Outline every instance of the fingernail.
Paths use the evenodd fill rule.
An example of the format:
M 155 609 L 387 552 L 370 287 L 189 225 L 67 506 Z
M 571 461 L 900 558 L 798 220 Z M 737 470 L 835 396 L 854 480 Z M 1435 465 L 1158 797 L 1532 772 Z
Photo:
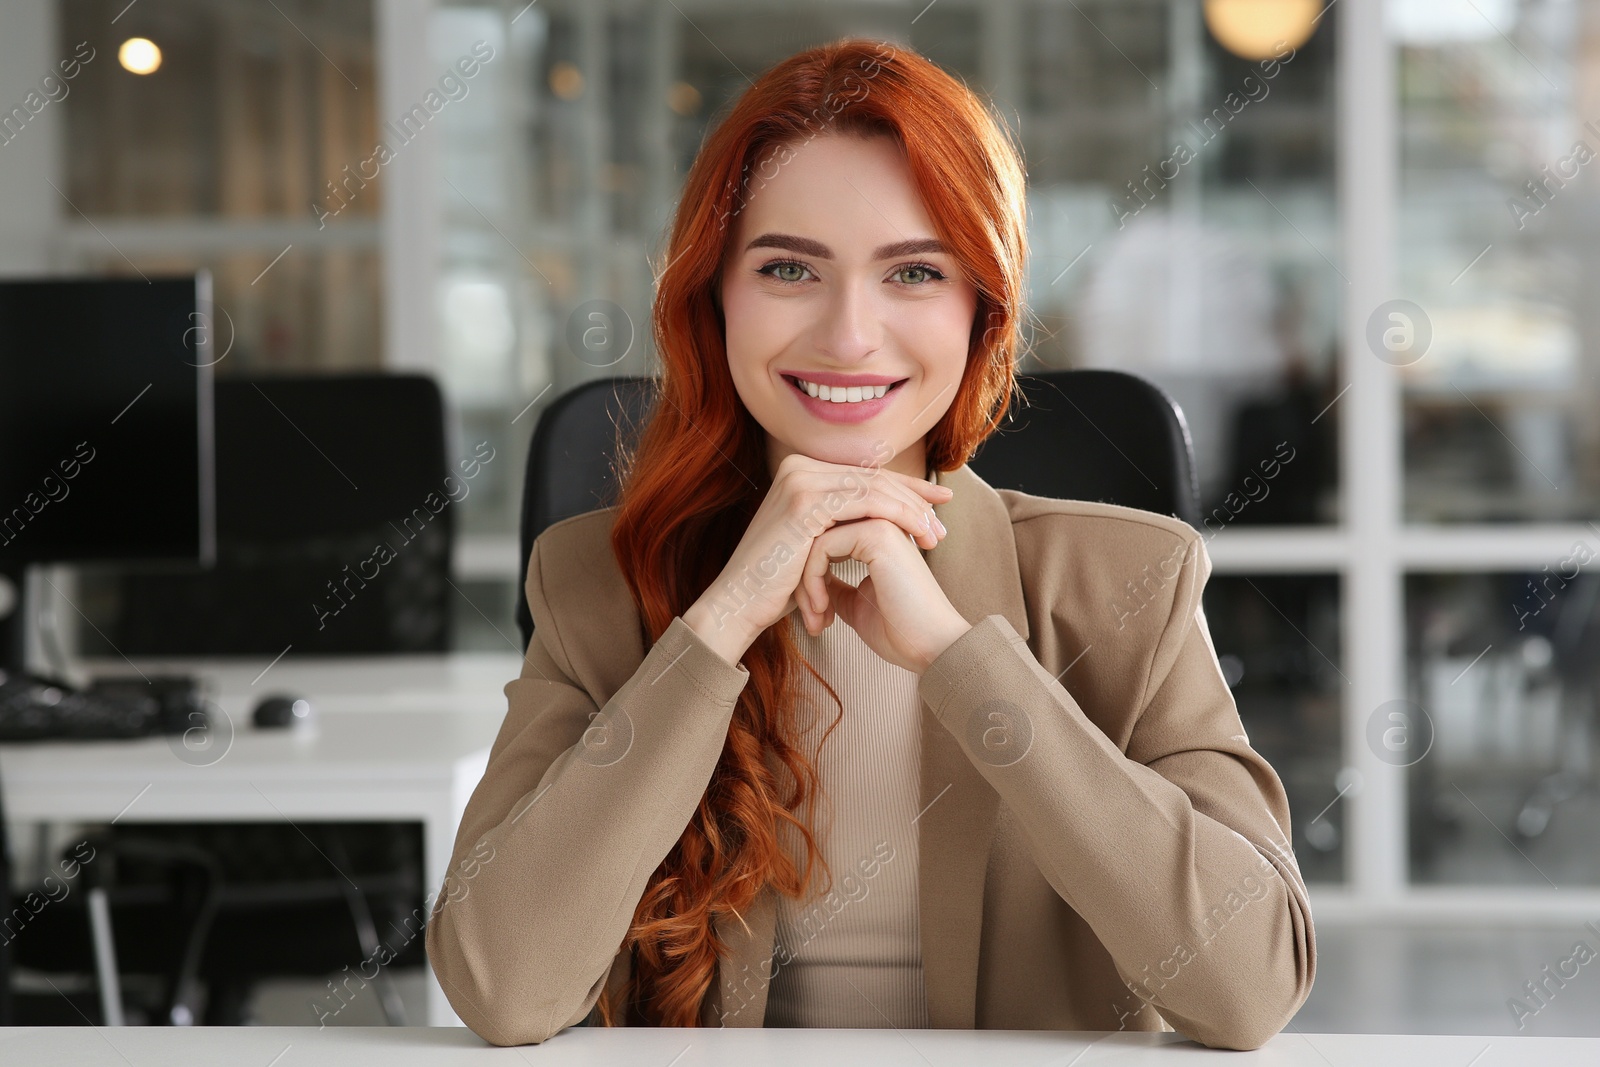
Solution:
M 934 523 L 936 523 L 941 536 L 946 535 L 948 531 L 944 523 L 935 515 L 933 518 Z

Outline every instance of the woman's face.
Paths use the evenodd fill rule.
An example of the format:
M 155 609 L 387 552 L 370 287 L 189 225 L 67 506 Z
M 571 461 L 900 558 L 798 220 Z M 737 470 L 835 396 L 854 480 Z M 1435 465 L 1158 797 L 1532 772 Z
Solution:
M 736 217 L 720 285 L 730 371 L 741 400 L 766 432 L 770 468 L 792 452 L 839 464 L 879 466 L 921 478 L 927 473 L 923 437 L 953 403 L 963 374 L 977 301 L 975 288 L 939 240 L 898 145 L 888 138 L 829 134 L 783 151 L 761 171 L 772 178 L 751 177 L 743 210 Z

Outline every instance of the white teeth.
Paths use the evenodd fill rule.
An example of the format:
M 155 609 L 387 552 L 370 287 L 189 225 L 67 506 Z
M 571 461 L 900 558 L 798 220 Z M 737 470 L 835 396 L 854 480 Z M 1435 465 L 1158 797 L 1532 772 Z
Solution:
M 854 403 L 883 397 L 891 387 L 886 384 L 870 386 L 832 387 L 802 380 L 796 379 L 807 394 L 818 399 L 838 403 Z

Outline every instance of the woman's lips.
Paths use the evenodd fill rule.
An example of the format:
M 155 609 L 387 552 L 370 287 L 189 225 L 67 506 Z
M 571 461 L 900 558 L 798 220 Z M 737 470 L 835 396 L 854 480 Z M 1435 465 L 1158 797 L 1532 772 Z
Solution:
M 838 402 L 813 397 L 793 378 L 785 375 L 784 379 L 803 405 L 815 416 L 826 421 L 838 424 L 852 424 L 866 421 L 884 410 L 894 399 L 905 380 L 892 384 L 883 397 L 855 402 Z

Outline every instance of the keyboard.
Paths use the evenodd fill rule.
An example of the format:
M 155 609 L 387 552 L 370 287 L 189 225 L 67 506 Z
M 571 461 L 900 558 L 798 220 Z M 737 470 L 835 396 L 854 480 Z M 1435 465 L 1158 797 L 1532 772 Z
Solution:
M 200 723 L 192 715 L 206 715 L 197 701 L 193 682 L 187 679 L 115 679 L 95 683 L 87 690 L 79 690 L 60 682 L 39 677 L 0 673 L 0 742 L 59 740 L 124 739 L 181 732 Z

